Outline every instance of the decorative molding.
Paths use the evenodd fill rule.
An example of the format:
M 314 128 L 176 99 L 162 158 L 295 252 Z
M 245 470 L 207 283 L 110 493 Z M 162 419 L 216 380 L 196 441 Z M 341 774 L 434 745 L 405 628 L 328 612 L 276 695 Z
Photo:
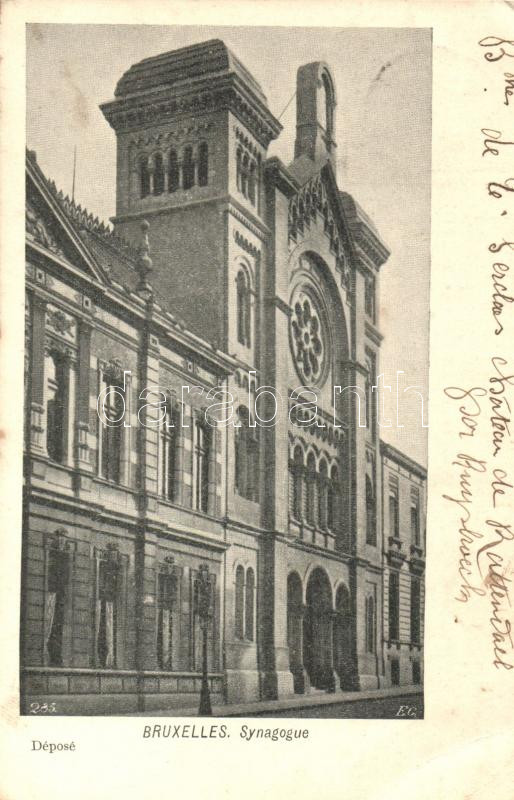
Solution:
M 149 134 L 140 134 L 131 138 L 128 145 L 139 148 L 146 147 L 169 147 L 176 143 L 178 145 L 186 142 L 191 138 L 197 138 L 216 130 L 215 124 L 210 120 L 205 122 L 197 122 L 170 130 L 166 132 L 162 132 Z
M 248 135 L 237 126 L 235 125 L 233 128 L 236 138 L 242 145 L 244 147 L 256 158 L 261 156 L 259 148 L 249 139 Z
M 45 247 L 56 255 L 63 257 L 64 255 L 63 251 L 43 220 L 41 216 L 36 210 L 29 200 L 26 201 L 26 215 L 25 220 L 26 232 L 32 240 Z
M 47 335 L 45 338 L 44 347 L 46 355 L 54 353 L 57 354 L 75 364 L 77 362 L 78 354 L 75 348 L 59 338 L 55 337 L 52 335 Z
M 67 340 L 72 342 L 76 342 L 76 320 L 72 317 L 61 310 L 50 305 L 46 305 L 45 327 Z
M 342 229 L 331 209 L 331 204 L 322 177 L 318 174 L 312 178 L 290 199 L 288 225 L 289 241 L 297 244 L 310 228 L 312 222 L 318 224 L 318 214 L 323 221 L 323 230 L 329 241 L 329 248 L 335 257 L 336 267 L 341 276 L 341 282 L 345 289 L 349 290 L 351 285 L 350 255 L 351 248 L 347 234 Z
M 254 245 L 239 232 L 240 231 L 234 230 L 234 239 L 237 245 L 250 255 L 255 258 L 259 258 L 261 254 L 261 250 Z
M 282 127 L 265 106 L 251 101 L 236 86 L 233 76 L 222 77 L 212 77 L 204 87 L 193 90 L 191 86 L 184 86 L 180 95 L 177 91 L 170 97 L 169 89 L 130 97 L 122 97 L 102 105 L 101 109 L 111 126 L 117 131 L 128 131 L 151 125 L 160 125 L 177 116 L 190 114 L 196 116 L 201 113 L 231 110 L 251 132 L 263 147 L 267 148 L 271 140 L 277 137 Z

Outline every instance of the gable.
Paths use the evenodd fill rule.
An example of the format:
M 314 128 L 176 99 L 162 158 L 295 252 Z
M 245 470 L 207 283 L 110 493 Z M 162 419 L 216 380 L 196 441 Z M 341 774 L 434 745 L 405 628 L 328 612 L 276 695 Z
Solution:
M 352 245 L 337 191 L 335 180 L 331 180 L 332 168 L 325 158 L 319 162 L 314 162 L 303 156 L 289 167 L 289 171 L 301 184 L 300 189 L 289 201 L 289 240 L 291 245 L 297 245 L 306 238 L 311 237 L 314 228 L 319 236 L 324 237 L 324 243 L 334 256 L 336 268 L 340 275 L 342 284 L 348 288 L 350 277 L 350 263 L 354 263 Z
M 52 189 L 32 158 L 28 156 L 26 166 L 26 215 L 25 220 L 26 244 L 57 261 L 66 263 L 82 271 L 94 281 L 105 285 L 108 281 L 106 273 L 85 244 L 72 220 L 68 217 L 58 202 L 56 190 Z
M 349 281 L 350 263 L 358 267 L 377 269 L 388 259 L 389 252 L 371 221 L 352 197 L 347 193 L 339 191 L 335 174 L 331 162 L 324 158 L 315 162 L 303 155 L 289 166 L 289 171 L 300 184 L 300 188 L 289 204 L 289 235 L 296 243 L 304 237 L 306 231 L 310 229 L 313 221 L 319 226 L 321 217 L 324 235 L 327 235 L 329 248 L 335 257 L 337 269 L 341 272 L 342 282 L 347 287 Z

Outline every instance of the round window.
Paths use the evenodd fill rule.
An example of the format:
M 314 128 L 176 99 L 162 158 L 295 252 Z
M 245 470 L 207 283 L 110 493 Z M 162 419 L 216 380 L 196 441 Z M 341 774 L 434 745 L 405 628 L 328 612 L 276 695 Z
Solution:
M 312 296 L 304 291 L 299 291 L 294 298 L 290 326 L 291 346 L 296 367 L 299 375 L 305 384 L 319 384 L 323 379 L 327 357 L 327 340 L 321 314 Z

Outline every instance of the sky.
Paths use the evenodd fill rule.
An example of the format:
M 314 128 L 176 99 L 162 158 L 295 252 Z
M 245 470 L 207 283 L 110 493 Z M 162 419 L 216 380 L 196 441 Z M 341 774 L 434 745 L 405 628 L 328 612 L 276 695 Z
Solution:
M 337 92 L 336 125 L 338 183 L 341 190 L 350 192 L 372 219 L 392 255 L 380 271 L 379 326 L 384 337 L 380 357 L 380 371 L 391 391 L 384 391 L 384 413 L 379 417 L 381 437 L 426 466 L 427 429 L 422 427 L 421 400 L 415 389 L 404 391 L 409 386 L 417 387 L 423 398 L 423 423 L 427 426 L 430 247 L 431 107 L 431 30 L 425 29 L 242 27 L 87 25 L 29 24 L 27 28 L 27 146 L 36 152 L 40 167 L 65 193 L 72 194 L 74 147 L 77 153 L 75 200 L 105 222 L 115 213 L 116 159 L 115 135 L 97 106 L 112 97 L 119 77 L 135 62 L 160 53 L 213 38 L 222 38 L 261 84 L 271 110 L 284 127 L 279 139 L 271 144 L 269 153 L 290 164 L 294 150 L 296 106 L 294 96 L 297 67 L 313 61 L 326 61 L 332 70 Z

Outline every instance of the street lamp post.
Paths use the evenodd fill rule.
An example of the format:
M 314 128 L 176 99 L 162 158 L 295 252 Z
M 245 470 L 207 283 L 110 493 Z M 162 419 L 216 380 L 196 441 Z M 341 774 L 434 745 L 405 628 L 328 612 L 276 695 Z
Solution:
M 208 678 L 208 666 L 207 643 L 208 628 L 212 613 L 212 583 L 207 564 L 200 564 L 199 571 L 195 583 L 196 614 L 198 614 L 200 625 L 202 632 L 202 678 L 199 711 L 198 716 L 212 716 L 212 712 Z

